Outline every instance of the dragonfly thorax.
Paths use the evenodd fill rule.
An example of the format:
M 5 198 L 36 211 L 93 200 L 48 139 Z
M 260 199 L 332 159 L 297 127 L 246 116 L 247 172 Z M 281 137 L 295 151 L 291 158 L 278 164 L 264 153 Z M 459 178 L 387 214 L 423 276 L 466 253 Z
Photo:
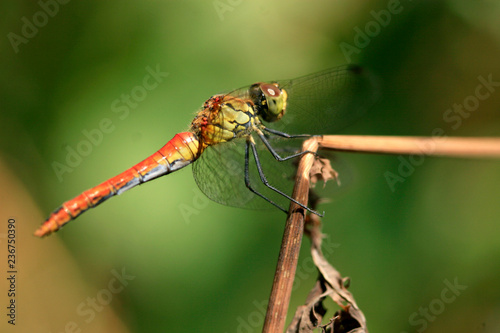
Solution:
M 205 146 L 226 142 L 230 140 L 248 135 L 256 124 L 261 124 L 257 117 L 256 119 L 253 103 L 247 99 L 237 98 L 230 95 L 215 95 L 205 102 L 204 105 L 191 124 L 191 131 L 197 135 L 201 140 Z
M 258 116 L 262 118 L 264 121 L 271 122 L 280 120 L 283 116 L 286 110 L 287 99 L 288 97 L 287 93 L 284 89 L 280 89 L 278 83 L 255 83 L 249 89 L 249 94 L 255 106 Z

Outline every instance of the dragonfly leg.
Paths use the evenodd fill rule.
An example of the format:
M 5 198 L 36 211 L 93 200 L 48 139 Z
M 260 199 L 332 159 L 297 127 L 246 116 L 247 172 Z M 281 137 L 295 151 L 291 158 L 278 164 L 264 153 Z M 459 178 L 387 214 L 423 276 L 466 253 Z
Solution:
M 284 132 L 279 131 L 265 127 L 263 127 L 263 131 L 264 130 L 275 135 L 276 135 L 287 138 L 299 138 L 312 137 L 313 135 L 306 134 L 292 135 L 289 134 Z
M 245 149 L 245 184 L 248 189 L 253 193 L 259 196 L 273 205 L 282 211 L 288 214 L 287 210 L 286 210 L 273 201 L 257 191 L 253 188 L 252 187 L 250 183 L 249 170 L 249 143 L 248 140 Z
M 310 153 L 315 154 L 317 157 L 317 153 L 310 151 L 304 151 L 284 157 L 281 157 L 275 150 L 269 142 L 265 135 L 261 132 L 260 131 L 256 131 L 258 135 L 268 149 L 276 160 L 281 162 L 284 161 L 297 157 L 301 156 L 305 154 Z
M 246 167 L 246 176 L 248 176 L 248 159 L 249 161 L 248 152 L 248 146 L 251 146 L 252 151 L 261 180 L 264 185 L 270 189 L 283 196 L 289 200 L 295 203 L 301 207 L 314 214 L 320 216 L 318 217 L 322 217 L 325 215 L 313 210 L 302 204 L 285 193 L 276 188 L 269 184 L 265 176 L 261 166 L 260 160 L 258 156 L 257 150 L 254 143 L 247 139 L 246 150 L 246 161 L 245 159 Z M 269 202 L 274 203 L 268 199 L 267 199 Z M 262 195 L 254 192 L 262 197 Z M 307 152 L 302 153 L 308 153 Z

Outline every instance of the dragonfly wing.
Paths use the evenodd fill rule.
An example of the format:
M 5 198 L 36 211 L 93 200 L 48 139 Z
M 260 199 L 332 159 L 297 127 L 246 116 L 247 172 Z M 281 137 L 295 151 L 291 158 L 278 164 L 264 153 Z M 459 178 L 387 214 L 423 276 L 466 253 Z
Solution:
M 193 165 L 193 174 L 196 182 L 201 191 L 213 201 L 226 205 L 237 207 L 253 209 L 263 209 L 274 207 L 252 192 L 245 186 L 245 137 L 229 142 L 208 147 Z M 293 187 L 292 181 L 295 171 L 292 161 L 280 162 L 276 161 L 257 136 L 255 140 L 264 173 L 270 184 L 290 195 Z M 250 150 L 249 169 L 250 182 L 253 188 L 284 208 L 288 209 L 289 201 L 269 189 L 261 181 L 253 156 Z M 271 140 L 272 144 L 277 146 L 280 152 L 278 141 L 283 142 L 288 139 Z M 282 151 L 285 156 L 290 152 Z
M 279 81 L 280 87 L 286 90 L 288 97 L 286 113 L 281 120 L 265 125 L 276 130 L 291 134 L 325 134 L 335 132 L 359 119 L 369 107 L 376 101 L 378 94 L 376 78 L 370 73 L 357 66 L 345 66 L 323 71 L 296 79 Z M 238 207 L 259 209 L 273 206 L 248 190 L 245 184 L 245 137 L 214 145 L 207 148 L 193 166 L 194 177 L 201 191 L 211 199 L 222 204 Z M 277 162 L 258 137 L 254 135 L 263 172 L 270 184 L 291 196 L 295 171 L 293 161 Z M 249 175 L 251 187 L 285 209 L 289 207 L 289 200 L 266 187 L 261 181 L 253 155 L 250 154 Z M 287 147 L 301 147 L 293 144 L 293 139 L 285 139 L 271 136 L 270 143 L 282 157 L 292 154 L 295 150 L 287 150 Z M 248 98 L 248 86 L 231 92 L 231 97 Z
M 380 94 L 377 79 L 371 72 L 358 66 L 351 65 L 331 69 L 294 79 L 277 81 L 288 94 L 287 111 L 281 120 L 275 123 L 266 124 L 266 126 L 291 134 L 330 134 L 340 130 L 353 123 L 363 116 L 369 107 L 375 103 Z

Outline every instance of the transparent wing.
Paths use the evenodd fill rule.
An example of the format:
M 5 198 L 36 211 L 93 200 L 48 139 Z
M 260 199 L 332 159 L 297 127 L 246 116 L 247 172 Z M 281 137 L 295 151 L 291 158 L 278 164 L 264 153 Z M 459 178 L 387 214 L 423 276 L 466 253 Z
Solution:
M 212 146 L 207 148 L 200 157 L 193 165 L 193 175 L 198 186 L 203 193 L 213 201 L 226 205 L 237 207 L 253 209 L 265 209 L 275 207 L 249 191 L 245 184 L 245 138 L 240 138 L 227 143 Z M 277 162 L 257 136 L 255 140 L 264 173 L 270 183 L 290 195 L 293 188 L 292 180 L 296 171 L 292 161 Z M 270 190 L 261 182 L 252 153 L 250 150 L 249 169 L 250 182 L 253 188 L 286 209 L 288 209 L 289 201 L 281 196 Z M 280 149 L 280 146 L 288 146 L 287 139 L 271 138 L 272 143 L 284 157 L 296 150 Z
M 372 74 L 358 66 L 344 66 L 323 71 L 295 79 L 276 81 L 288 94 L 287 111 L 282 119 L 274 123 L 266 123 L 267 127 L 291 134 L 324 134 L 333 133 L 357 121 L 377 99 L 379 95 L 377 82 Z M 245 137 L 228 142 L 208 147 L 193 166 L 193 173 L 196 183 L 204 194 L 214 201 L 225 205 L 255 209 L 272 208 L 273 206 L 248 190 L 245 184 Z M 291 196 L 295 168 L 292 161 L 277 162 L 258 137 L 254 135 L 263 171 L 270 184 Z M 288 209 L 289 201 L 263 185 L 259 176 L 254 159 L 250 152 L 249 169 L 250 182 L 253 188 L 284 208 Z M 272 136 L 268 140 L 282 157 L 298 152 L 301 140 L 280 138 Z M 234 91 L 228 94 L 235 97 L 244 98 L 248 95 L 248 86 Z
M 288 94 L 287 111 L 281 120 L 274 123 L 266 123 L 266 126 L 291 134 L 331 134 L 350 125 L 359 119 L 376 101 L 380 95 L 378 83 L 375 76 L 369 71 L 358 66 L 350 65 L 329 69 L 295 79 L 277 81 Z

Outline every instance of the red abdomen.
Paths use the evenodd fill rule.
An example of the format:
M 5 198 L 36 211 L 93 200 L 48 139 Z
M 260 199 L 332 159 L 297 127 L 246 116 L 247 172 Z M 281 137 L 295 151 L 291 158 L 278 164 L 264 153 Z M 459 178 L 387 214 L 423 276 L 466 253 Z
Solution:
M 199 141 L 195 134 L 188 132 L 184 132 L 175 135 L 168 143 L 155 153 L 141 162 L 120 174 L 90 189 L 85 191 L 76 197 L 62 204 L 59 208 L 55 210 L 35 233 L 36 236 L 41 237 L 45 236 L 60 229 L 63 225 L 74 219 L 90 208 L 95 207 L 114 195 L 118 195 L 135 186 L 177 170 L 184 167 L 195 161 L 200 155 L 202 151 L 200 147 Z

